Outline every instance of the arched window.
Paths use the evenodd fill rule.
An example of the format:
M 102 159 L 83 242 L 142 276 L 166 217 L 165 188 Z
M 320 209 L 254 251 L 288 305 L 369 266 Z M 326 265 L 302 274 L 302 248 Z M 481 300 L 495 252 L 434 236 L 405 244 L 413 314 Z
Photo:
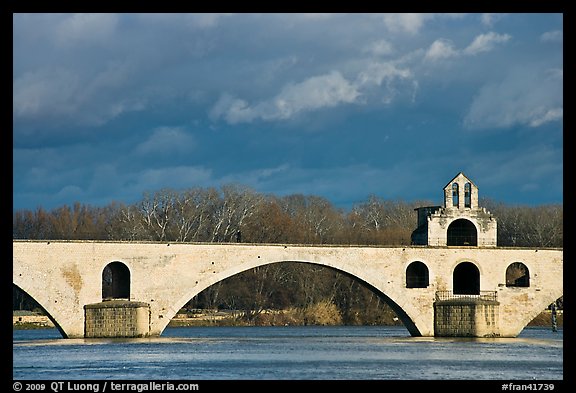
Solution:
M 465 191 L 464 195 L 465 199 L 465 207 L 470 208 L 471 206 L 471 185 L 468 181 L 466 184 L 465 182 Z
M 130 299 L 130 272 L 127 266 L 120 262 L 110 262 L 104 269 L 102 273 L 102 300 L 121 299 Z
M 453 274 L 453 293 L 455 294 L 480 295 L 480 274 L 478 269 L 472 262 L 462 262 L 455 267 Z
M 447 246 L 477 246 L 477 230 L 474 224 L 470 221 L 466 219 L 457 219 L 450 224 L 447 230 Z
M 406 270 L 406 288 L 424 288 L 428 287 L 429 283 L 429 275 L 427 266 L 423 263 L 419 261 L 416 261 L 409 264 Z
M 530 287 L 530 280 L 528 268 L 523 263 L 519 262 L 514 262 L 507 267 L 506 272 L 506 287 Z
M 452 202 L 453 206 L 457 207 L 459 204 L 459 187 L 457 183 L 453 183 L 452 188 Z

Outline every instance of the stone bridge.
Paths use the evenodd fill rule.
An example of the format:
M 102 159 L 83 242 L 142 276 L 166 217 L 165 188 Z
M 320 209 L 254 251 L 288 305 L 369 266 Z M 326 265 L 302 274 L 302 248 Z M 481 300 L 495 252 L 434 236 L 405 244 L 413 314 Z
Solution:
M 487 295 L 498 305 L 487 323 L 497 326 L 493 336 L 516 337 L 529 322 L 549 305 L 563 295 L 563 249 L 541 249 L 463 246 L 409 246 L 403 247 L 294 245 L 290 244 L 192 243 L 165 243 L 78 241 L 23 241 L 13 240 L 13 283 L 40 304 L 65 338 L 86 337 L 85 307 L 94 304 L 105 304 L 107 299 L 122 299 L 147 305 L 145 335 L 158 337 L 181 308 L 198 293 L 216 283 L 241 272 L 269 264 L 287 262 L 301 262 L 329 267 L 352 277 L 368 286 L 391 305 L 412 336 L 434 336 L 438 324 L 435 305 L 446 296 L 455 301 Z

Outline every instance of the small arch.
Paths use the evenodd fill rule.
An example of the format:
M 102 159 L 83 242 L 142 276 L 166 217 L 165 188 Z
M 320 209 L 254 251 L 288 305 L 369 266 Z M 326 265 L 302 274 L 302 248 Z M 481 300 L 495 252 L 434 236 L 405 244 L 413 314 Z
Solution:
M 465 182 L 464 196 L 464 200 L 465 204 L 464 204 L 466 208 L 471 208 L 471 195 L 472 191 L 471 188 L 471 184 L 472 183 L 468 182 L 466 184 Z
M 457 183 L 453 183 L 452 186 L 452 204 L 454 207 L 458 207 L 459 205 L 459 187 Z
M 457 219 L 450 224 L 447 230 L 447 246 L 477 246 L 477 230 L 474 224 L 470 221 L 466 219 Z
M 121 262 L 115 261 L 105 266 L 102 273 L 102 300 L 121 299 L 130 299 L 130 272 L 127 266 Z
M 419 261 L 416 261 L 409 264 L 406 269 L 406 288 L 424 288 L 428 287 L 429 283 L 429 272 L 427 267 L 424 263 Z
M 480 273 L 476 265 L 470 262 L 462 262 L 456 266 L 453 273 L 453 293 L 455 294 L 480 295 Z
M 507 267 L 506 272 L 506 287 L 530 287 L 530 280 L 529 271 L 526 265 L 520 262 L 514 262 Z

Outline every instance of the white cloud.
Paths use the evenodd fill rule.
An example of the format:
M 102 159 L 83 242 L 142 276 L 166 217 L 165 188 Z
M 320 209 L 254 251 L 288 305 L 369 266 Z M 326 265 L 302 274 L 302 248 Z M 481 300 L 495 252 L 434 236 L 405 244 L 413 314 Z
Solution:
M 71 14 L 58 24 L 55 31 L 56 42 L 61 45 L 84 45 L 88 43 L 98 43 L 102 44 L 108 42 L 115 32 L 118 22 L 118 15 L 109 13 L 91 13 L 87 14 Z
M 434 62 L 444 59 L 454 58 L 463 55 L 476 55 L 479 53 L 493 50 L 496 44 L 507 42 L 511 37 L 510 35 L 491 32 L 490 33 L 478 35 L 465 49 L 461 50 L 456 49 L 452 41 L 447 39 L 438 39 L 433 42 L 424 55 L 424 61 Z
M 210 111 L 210 116 L 215 119 L 222 117 L 230 124 L 234 124 L 242 122 L 252 122 L 257 116 L 246 101 L 234 98 L 232 95 L 225 93 L 219 99 Z
M 198 30 L 214 28 L 218 26 L 223 18 L 228 17 L 235 14 L 227 13 L 140 13 L 135 16 L 149 26 L 153 25 L 164 26 L 169 26 L 174 27 L 183 26 L 191 29 Z
M 13 86 L 13 114 L 15 118 L 26 119 L 42 118 L 47 119 L 60 119 L 60 122 L 71 122 L 75 125 L 99 125 L 125 112 L 142 110 L 145 105 L 145 98 L 130 98 L 119 92 L 131 77 L 132 68 L 123 63 L 111 62 L 93 73 L 86 69 L 82 70 L 53 67 L 39 68 L 38 70 L 26 73 L 14 79 Z
M 503 18 L 506 14 L 498 13 L 484 13 L 482 14 L 481 15 L 481 22 L 486 26 L 491 27 L 498 21 Z
M 324 20 L 332 18 L 335 15 L 332 13 L 303 13 L 299 15 L 304 19 L 317 20 Z
M 184 14 L 184 16 L 187 20 L 188 24 L 193 27 L 202 29 L 209 28 L 213 28 L 217 26 L 220 22 L 222 18 L 229 16 L 234 14 L 226 13 L 195 13 L 193 14 Z
M 540 36 L 540 40 L 543 42 L 557 42 L 562 43 L 563 41 L 563 31 L 561 30 L 555 30 L 553 31 L 549 31 L 544 33 Z
M 484 128 L 503 128 L 518 125 L 527 125 L 531 127 L 538 127 L 545 123 L 562 120 L 563 114 L 563 84 L 561 74 L 556 70 L 536 70 L 532 67 L 513 69 L 505 79 L 498 83 L 489 83 L 482 87 L 474 99 L 465 119 L 465 125 L 469 128 L 475 129 Z
M 424 24 L 425 19 L 431 18 L 434 14 L 406 13 L 398 13 L 396 14 L 384 14 L 383 19 L 386 26 L 390 31 L 395 32 L 404 32 L 408 33 L 413 34 L 417 33 Z
M 287 118 L 298 112 L 328 107 L 333 107 L 341 103 L 351 103 L 355 101 L 359 94 L 355 88 L 337 71 L 332 71 L 331 73 L 312 77 L 301 83 L 297 84 L 290 84 L 284 88 L 274 101 L 280 119 Z
M 151 136 L 146 140 L 138 145 L 135 150 L 138 154 L 153 155 L 157 154 L 162 155 L 177 153 L 187 152 L 195 147 L 195 141 L 192 135 L 188 134 L 182 127 L 160 127 L 155 129 Z
M 210 115 L 216 118 L 223 117 L 227 122 L 233 124 L 243 122 L 250 122 L 256 119 L 269 120 L 283 120 L 288 119 L 300 113 L 323 108 L 333 107 L 343 103 L 354 103 L 359 95 L 355 87 L 336 70 L 328 74 L 312 77 L 298 84 L 287 84 L 276 97 L 269 100 L 260 102 L 252 107 L 244 100 L 234 98 L 228 95 L 223 95 L 213 108 Z
M 363 52 L 371 54 L 375 56 L 381 56 L 390 55 L 393 51 L 393 47 L 391 43 L 384 39 L 380 39 L 382 40 L 375 41 L 363 48 Z
M 466 15 L 462 13 L 390 13 L 388 14 L 381 14 L 385 25 L 390 32 L 397 33 L 406 33 L 414 35 L 420 32 L 426 21 L 427 21 L 439 18 L 448 18 L 452 19 L 456 18 L 460 18 Z M 379 13 L 374 15 L 380 15 Z
M 532 120 L 530 121 L 529 125 L 533 127 L 537 127 L 543 124 L 548 122 L 562 120 L 563 118 L 563 108 L 553 108 L 551 109 L 545 109 L 542 111 L 537 111 L 534 116 Z
M 415 98 L 415 95 L 418 88 L 418 83 L 411 71 L 406 68 L 400 68 L 389 62 L 382 63 L 376 62 L 372 62 L 362 71 L 358 75 L 355 81 L 355 85 L 362 94 L 362 103 L 367 103 L 375 97 L 385 104 L 389 104 L 401 94 L 406 93 L 410 94 L 412 102 Z
M 474 40 L 468 47 L 464 49 L 464 53 L 470 55 L 474 55 L 483 52 L 489 51 L 493 49 L 495 45 L 500 43 L 504 43 L 510 40 L 511 36 L 507 34 L 498 34 L 494 32 L 489 32 L 489 33 L 478 35 Z
M 80 84 L 78 76 L 71 72 L 67 72 L 61 69 L 50 70 L 46 69 L 39 69 L 38 71 L 30 72 L 24 74 L 13 81 L 13 114 L 17 117 L 22 117 L 42 115 L 52 115 L 65 114 L 75 111 L 75 97 L 78 92 Z
M 545 72 L 546 78 L 549 78 L 550 80 L 554 80 L 556 79 L 560 81 L 564 80 L 563 79 L 563 69 L 561 68 L 550 68 L 552 69 L 547 69 Z
M 434 41 L 428 50 L 425 55 L 425 60 L 435 61 L 440 59 L 444 59 L 458 56 L 459 55 L 458 51 L 454 49 L 454 44 L 449 40 L 443 39 L 439 39 Z
M 395 81 L 410 81 L 407 89 L 403 86 L 399 87 L 414 95 L 418 85 L 409 69 L 402 69 L 389 62 L 368 62 L 353 81 L 346 79 L 339 72 L 335 71 L 323 75 L 311 77 L 300 83 L 286 85 L 277 96 L 253 105 L 242 99 L 236 98 L 228 94 L 223 94 L 213 107 L 210 113 L 213 120 L 221 118 L 231 124 L 246 122 L 251 122 L 258 119 L 266 121 L 287 120 L 303 113 L 326 108 L 330 108 L 345 104 L 365 104 L 375 96 L 379 97 L 382 102 L 389 104 L 399 93 Z
M 412 77 L 412 73 L 407 69 L 402 69 L 397 67 L 391 63 L 385 62 L 386 63 L 371 62 L 366 68 L 366 69 L 360 72 L 356 80 L 355 84 L 360 87 L 369 86 L 381 86 L 384 81 L 389 81 L 397 79 L 407 79 Z

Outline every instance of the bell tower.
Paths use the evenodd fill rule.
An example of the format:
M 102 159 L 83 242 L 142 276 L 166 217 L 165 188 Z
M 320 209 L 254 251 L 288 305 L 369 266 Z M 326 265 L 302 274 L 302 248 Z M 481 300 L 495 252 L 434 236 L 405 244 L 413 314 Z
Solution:
M 478 187 L 466 176 L 460 171 L 444 188 L 444 206 L 428 206 L 415 209 L 418 213 L 418 227 L 412 234 L 412 244 L 417 245 L 440 246 L 464 246 L 497 247 L 497 225 L 496 220 L 491 213 L 478 205 Z

